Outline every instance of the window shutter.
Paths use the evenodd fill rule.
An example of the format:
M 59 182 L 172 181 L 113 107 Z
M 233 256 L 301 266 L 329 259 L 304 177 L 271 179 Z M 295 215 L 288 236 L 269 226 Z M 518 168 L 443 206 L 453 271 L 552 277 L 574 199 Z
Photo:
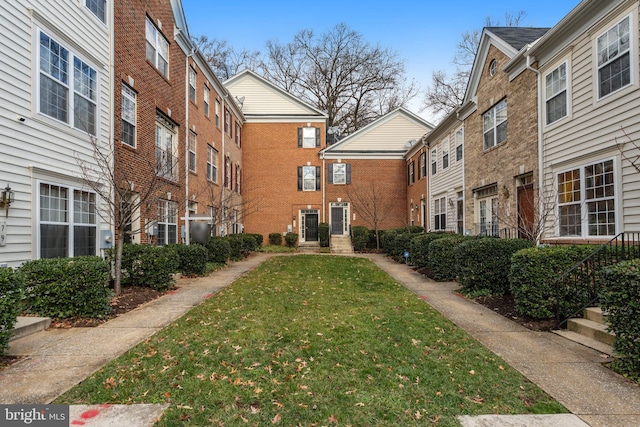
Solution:
M 315 128 L 316 140 L 316 147 L 320 147 L 320 128 Z
M 351 164 L 346 164 L 346 184 L 351 184 Z
M 328 182 L 329 184 L 333 184 L 333 163 L 329 163 L 328 168 Z
M 321 168 L 320 166 L 316 166 L 316 191 L 319 191 L 321 188 Z
M 302 191 L 303 185 L 303 167 L 299 166 L 298 169 L 298 191 Z
M 298 128 L 298 148 L 302 148 L 303 140 L 303 128 Z

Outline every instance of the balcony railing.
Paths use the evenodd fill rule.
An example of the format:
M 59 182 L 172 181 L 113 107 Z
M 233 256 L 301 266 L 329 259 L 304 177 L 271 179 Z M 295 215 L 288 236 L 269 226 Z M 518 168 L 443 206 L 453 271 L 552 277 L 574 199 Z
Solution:
M 156 154 L 156 174 L 161 177 L 174 181 L 178 181 L 178 157 L 174 155 L 169 151 L 156 147 L 155 156 Z
M 499 222 L 485 222 L 483 223 L 478 223 L 474 224 L 474 235 L 490 236 L 494 236 L 499 237 Z

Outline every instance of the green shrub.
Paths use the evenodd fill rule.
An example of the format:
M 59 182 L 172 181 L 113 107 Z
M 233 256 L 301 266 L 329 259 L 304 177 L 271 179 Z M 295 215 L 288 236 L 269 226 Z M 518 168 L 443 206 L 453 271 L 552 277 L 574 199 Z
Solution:
M 445 237 L 434 240 L 429 244 L 428 255 L 428 265 L 430 277 L 437 281 L 451 281 L 457 279 L 457 271 L 455 267 L 455 252 L 458 245 L 471 238 L 456 234 L 447 234 Z
M 204 275 L 206 270 L 206 264 L 209 256 L 207 248 L 199 244 L 193 244 L 189 245 L 176 245 L 176 249 L 179 260 L 179 266 L 178 271 L 184 275 L 189 276 L 197 275 L 198 276 Z
M 230 259 L 234 261 L 238 261 L 244 259 L 248 254 L 243 236 L 238 234 L 231 234 L 224 237 L 229 242 L 230 248 Z
M 255 242 L 255 246 L 252 249 L 252 251 L 257 251 L 262 245 L 264 240 L 264 236 L 262 234 L 254 233 L 246 233 L 245 236 L 249 236 L 253 238 Z
M 8 347 L 8 343 L 13 334 L 13 329 L 20 311 L 20 301 L 22 297 L 23 287 L 23 280 L 21 275 L 16 273 L 10 268 L 0 268 L 0 356 L 4 355 Z
M 428 263 L 429 245 L 434 241 L 451 235 L 451 234 L 440 232 L 432 232 L 430 233 L 413 235 L 409 244 L 410 260 L 414 266 L 421 269 L 428 267 Z
M 329 232 L 330 228 L 328 223 L 319 223 L 318 227 L 318 231 L 320 246 L 323 247 L 329 247 L 330 243 L 329 236 Z
M 605 268 L 601 273 L 603 288 L 601 295 L 601 308 L 608 313 L 609 330 L 615 334 L 614 350 L 620 358 L 614 361 L 612 365 L 613 369 L 624 374 L 629 374 L 638 379 L 640 375 L 640 319 L 640 258 L 629 261 L 624 261 L 614 266 Z
M 72 318 L 77 317 L 100 318 L 109 314 L 111 310 L 110 301 L 112 293 L 109 287 L 109 264 L 99 257 L 87 257 L 40 259 L 27 262 L 20 268 L 19 273 L 24 278 L 25 292 L 25 308 L 28 312 L 42 316 L 58 318 Z
M 390 256 L 397 260 L 403 259 L 404 252 L 410 250 L 410 241 L 418 234 L 424 232 L 424 228 L 414 226 L 412 227 L 402 227 L 385 231 L 381 240 L 381 245 L 384 252 Z
M 553 246 L 529 248 L 518 251 L 512 256 L 509 277 L 510 289 L 515 298 L 516 308 L 519 313 L 533 318 L 542 319 L 550 318 L 555 315 L 557 296 L 557 292 L 554 286 L 556 279 L 578 262 L 594 251 L 594 246 Z M 581 300 L 585 305 L 584 293 L 578 289 L 568 291 L 569 297 L 561 300 L 560 312 L 565 317 L 571 315 L 575 309 L 570 308 L 578 304 L 580 309 Z
M 286 245 L 289 247 L 295 247 L 297 243 L 298 239 L 298 234 L 290 232 L 289 232 L 284 235 Z
M 468 294 L 481 293 L 487 293 L 495 295 L 502 295 L 509 292 L 509 275 L 512 255 L 519 250 L 532 246 L 532 242 L 522 239 L 503 239 L 492 237 L 469 239 L 458 245 L 455 251 L 455 267 L 458 274 L 458 281 L 463 291 Z
M 220 264 L 225 264 L 230 258 L 230 254 L 231 250 L 229 241 L 223 237 L 217 236 L 211 236 L 208 240 L 206 246 L 208 253 L 208 261 Z
M 368 244 L 370 237 L 370 233 L 368 229 L 363 226 L 353 226 L 352 229 L 352 243 L 355 251 L 363 251 L 367 249 Z
M 167 247 L 137 244 L 124 244 L 123 249 L 121 279 L 122 286 L 137 286 L 148 287 L 160 291 L 166 290 L 172 286 L 174 282 L 173 275 L 179 268 L 179 259 L 174 244 Z M 115 248 L 106 253 L 110 260 L 114 256 Z
M 268 237 L 269 237 L 269 241 L 271 245 L 281 245 L 283 237 L 281 233 L 270 233 Z

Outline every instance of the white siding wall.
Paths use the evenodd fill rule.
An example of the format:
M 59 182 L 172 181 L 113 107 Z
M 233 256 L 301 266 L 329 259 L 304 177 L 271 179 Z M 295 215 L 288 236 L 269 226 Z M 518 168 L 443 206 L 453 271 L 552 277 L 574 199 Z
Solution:
M 84 6 L 84 1 L 72 2 L 63 0 L 35 1 L 13 0 L 0 2 L 0 187 L 4 188 L 8 182 L 15 193 L 16 202 L 10 207 L 8 217 L 0 211 L 0 220 L 6 220 L 8 228 L 7 245 L 0 248 L 0 264 L 6 263 L 10 266 L 17 266 L 30 259 L 37 258 L 37 179 L 47 179 L 52 182 L 71 182 L 81 187 L 80 171 L 75 157 L 88 164 L 93 163 L 92 151 L 89 137 L 85 133 L 38 113 L 37 86 L 38 77 L 37 56 L 39 51 L 38 28 L 44 29 L 47 34 L 96 69 L 99 81 L 97 138 L 100 144 L 109 145 L 111 120 L 110 99 L 110 15 L 105 25 Z M 101 228 L 110 228 L 102 220 Z M 17 116 L 25 117 L 24 122 L 17 120 Z
M 456 230 L 456 208 L 457 192 L 463 191 L 463 182 L 464 156 L 460 161 L 456 161 L 456 140 L 455 138 L 456 132 L 463 127 L 459 124 L 450 128 L 449 132 L 445 135 L 434 139 L 427 154 L 427 171 L 429 178 L 430 195 L 429 199 L 430 207 L 429 229 L 435 228 L 434 217 L 434 208 L 435 200 L 444 197 L 447 199 L 446 207 L 447 219 L 446 226 L 447 230 Z M 443 142 L 446 140 L 449 146 L 449 167 L 443 170 Z M 437 174 L 431 175 L 431 152 L 433 148 L 437 148 Z M 464 152 L 464 131 L 463 133 L 463 154 Z M 454 205 L 452 207 L 449 200 L 453 201 Z
M 427 126 L 418 123 L 411 119 L 401 112 L 395 112 L 388 120 L 384 120 L 372 127 L 359 134 L 354 134 L 353 139 L 349 139 L 348 143 L 343 143 L 339 149 L 350 151 L 383 151 L 387 150 L 398 151 L 404 151 L 407 147 L 406 145 L 409 140 L 416 139 L 416 135 L 421 135 L 430 130 Z
M 269 87 L 249 74 L 227 83 L 225 85 L 234 96 L 239 97 L 244 96 L 245 100 L 243 104 L 243 113 L 249 116 L 253 114 L 264 115 L 304 115 L 315 114 L 316 112 L 304 106 L 303 104 L 295 102 L 292 98 Z

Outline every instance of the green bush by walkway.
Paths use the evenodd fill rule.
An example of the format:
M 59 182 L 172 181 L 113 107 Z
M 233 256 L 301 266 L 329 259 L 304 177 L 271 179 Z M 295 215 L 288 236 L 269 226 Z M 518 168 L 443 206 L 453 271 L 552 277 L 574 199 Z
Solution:
M 8 347 L 8 343 L 13 335 L 13 329 L 17 319 L 20 309 L 20 301 L 22 297 L 23 287 L 22 275 L 16 274 L 11 268 L 0 268 L 0 356 L 4 355 Z

